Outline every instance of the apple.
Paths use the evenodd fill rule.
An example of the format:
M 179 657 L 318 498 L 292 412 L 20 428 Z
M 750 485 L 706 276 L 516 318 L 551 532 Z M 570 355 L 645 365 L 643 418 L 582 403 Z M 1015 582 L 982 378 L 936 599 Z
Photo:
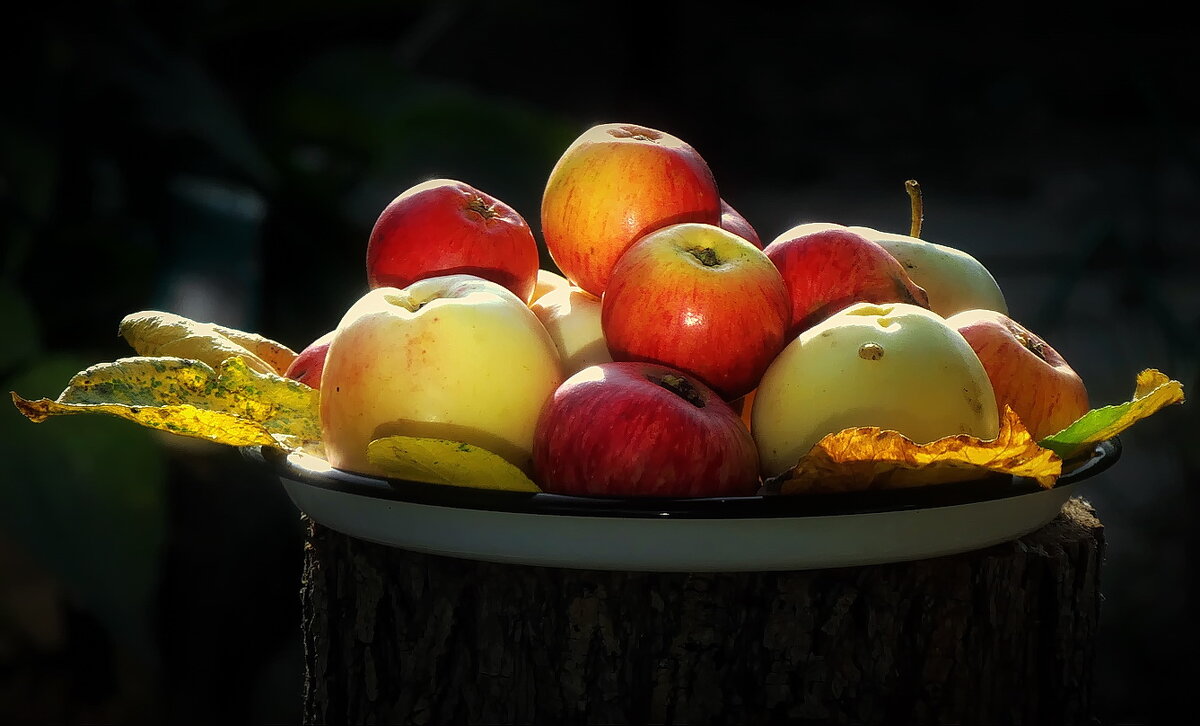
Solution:
M 470 274 L 491 280 L 509 289 L 524 302 L 529 302 L 536 284 L 539 259 L 537 243 L 525 219 L 512 207 L 464 182 L 451 179 L 433 179 L 410 187 L 385 206 L 371 231 L 368 243 L 366 265 L 369 286 L 402 288 L 420 279 L 451 274 Z
M 326 356 L 320 400 L 320 418 L 328 461 L 336 468 L 378 474 L 366 457 L 370 441 L 391 435 L 429 437 L 469 443 L 498 454 L 525 471 L 530 472 L 534 431 L 541 408 L 564 378 L 554 342 L 525 303 L 505 287 L 481 278 L 461 274 L 422 279 L 402 289 L 383 287 L 369 291 L 348 309 L 335 331 Z
M 301 382 L 315 389 L 319 389 L 328 348 L 335 331 L 330 331 L 319 337 L 303 349 L 291 363 L 285 372 L 285 377 Z
M 906 235 L 883 232 L 865 226 L 849 226 L 849 230 L 857 233 L 881 245 L 900 262 L 912 280 L 926 291 L 930 309 L 944 317 L 966 310 L 987 309 L 1007 313 L 1008 309 L 1004 295 L 990 271 L 974 257 L 959 249 Z
M 1005 314 L 991 310 L 969 310 L 952 315 L 947 322 L 961 333 L 981 360 L 991 382 L 999 408 L 1009 405 L 1037 441 L 1064 429 L 1090 410 L 1088 391 L 1082 379 L 1059 353 L 1039 336 Z
M 622 253 L 637 240 L 651 231 L 673 223 L 690 222 L 719 223 L 721 212 L 716 182 L 706 161 L 691 145 L 668 133 L 634 124 L 610 123 L 593 126 L 577 138 L 557 161 L 549 176 L 541 204 L 541 231 L 550 256 L 563 275 L 577 286 L 597 296 L 604 294 L 613 267 Z
M 999 420 L 996 399 L 986 370 L 965 338 L 943 318 L 922 307 L 904 303 L 883 304 L 858 303 L 833 315 L 802 333 L 785 348 L 766 371 L 754 395 L 750 429 L 759 449 L 764 476 L 774 476 L 794 466 L 824 436 L 850 427 L 873 426 L 897 431 L 921 445 L 949 435 L 968 434 L 988 441 L 998 436 Z
M 612 361 L 602 330 L 601 319 L 601 300 L 581 289 L 571 287 L 554 290 L 535 301 L 529 306 L 553 339 L 563 364 L 564 375 L 569 376 L 588 366 Z
M 651 363 L 612 362 L 588 367 L 568 378 L 553 394 L 539 420 L 535 437 L 534 466 L 537 480 L 545 491 L 559 494 L 632 497 L 705 497 L 754 495 L 758 487 L 758 455 L 752 438 L 735 411 L 699 380 L 671 368 Z
M 530 305 L 548 293 L 560 289 L 566 289 L 571 286 L 569 281 L 558 273 L 540 268 L 537 273 L 534 291 L 529 300 Z
M 745 217 L 723 199 L 721 199 L 720 206 L 721 214 L 719 222 L 720 227 L 737 235 L 750 242 L 761 250 L 764 246 L 758 233 Z
M 790 302 L 783 278 L 766 254 L 744 239 L 715 225 L 699 223 L 684 223 L 666 226 L 641 238 L 625 252 L 615 266 L 602 302 L 602 329 L 613 360 L 655 362 L 690 373 L 729 402 L 744 395 L 757 385 L 759 378 L 784 345 L 790 317 Z
M 764 248 L 764 252 L 780 271 L 787 287 L 791 303 L 791 321 L 788 334 L 789 340 L 834 313 L 856 302 L 883 303 L 897 302 L 929 307 L 926 292 L 912 281 L 898 261 L 881 246 L 847 229 L 834 227 L 813 229 L 813 225 L 799 225 L 782 233 Z

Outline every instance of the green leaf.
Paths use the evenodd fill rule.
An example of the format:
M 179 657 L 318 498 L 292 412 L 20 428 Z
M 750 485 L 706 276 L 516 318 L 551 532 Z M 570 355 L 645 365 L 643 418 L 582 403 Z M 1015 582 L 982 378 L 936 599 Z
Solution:
M 1117 435 L 1138 421 L 1151 415 L 1169 405 L 1184 402 L 1183 385 L 1154 369 L 1147 369 L 1138 374 L 1133 399 L 1120 405 L 1112 405 L 1090 411 L 1065 429 L 1040 441 L 1040 445 L 1055 452 L 1066 461 L 1091 450 L 1096 444 Z

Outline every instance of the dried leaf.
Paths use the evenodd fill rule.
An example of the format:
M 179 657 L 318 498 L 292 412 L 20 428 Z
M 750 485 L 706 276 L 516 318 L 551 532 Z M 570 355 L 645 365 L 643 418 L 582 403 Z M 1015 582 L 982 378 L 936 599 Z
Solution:
M 368 446 L 368 458 L 370 463 L 392 477 L 413 481 L 474 488 L 528 492 L 541 491 L 521 470 L 499 455 L 471 444 L 432 438 L 397 436 L 392 436 L 372 441 Z
M 38 423 L 53 415 L 92 413 L 115 415 L 154 429 L 235 446 L 264 445 L 291 450 L 321 439 L 317 390 L 271 373 L 256 373 L 240 356 L 232 356 L 214 368 L 200 361 L 169 357 L 134 357 L 95 365 L 75 375 L 57 399 L 30 401 L 12 392 L 13 403 L 29 419 Z
M 119 332 L 139 355 L 184 358 L 198 360 L 215 367 L 231 356 L 240 356 L 251 369 L 264 373 L 283 374 L 297 354 L 286 346 L 253 333 L 248 333 L 210 323 L 198 322 L 176 314 L 151 310 L 128 314 L 120 323 Z
M 1039 447 L 1011 408 L 1005 407 L 997 439 L 986 441 L 965 434 L 947 437 L 919 445 L 896 431 L 870 427 L 851 428 L 823 437 L 780 482 L 780 493 L 835 492 L 913 487 L 979 478 L 996 473 L 1032 478 L 1045 488 L 1052 487 L 1062 471 L 1062 460 L 1053 452 Z
M 247 350 L 254 355 L 271 366 L 275 373 L 283 375 L 299 354 L 287 346 L 258 334 L 218 325 L 214 323 L 213 327 L 214 331 Z
M 1169 379 L 1166 375 L 1155 369 L 1145 369 L 1137 375 L 1133 398 L 1128 402 L 1092 410 L 1065 429 L 1039 442 L 1041 446 L 1053 450 L 1065 459 L 1070 459 L 1085 451 L 1090 451 L 1096 443 L 1112 438 L 1139 421 L 1170 405 L 1184 402 L 1183 385 L 1178 381 Z

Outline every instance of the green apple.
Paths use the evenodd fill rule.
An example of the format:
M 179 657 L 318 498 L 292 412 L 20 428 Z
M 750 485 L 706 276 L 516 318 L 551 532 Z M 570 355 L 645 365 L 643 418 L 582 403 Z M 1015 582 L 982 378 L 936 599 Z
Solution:
M 793 467 L 823 436 L 853 427 L 872 426 L 895 430 L 920 444 L 951 435 L 969 434 L 988 441 L 998 435 L 998 415 L 995 397 L 986 370 L 965 338 L 942 317 L 918 306 L 902 303 L 881 304 L 859 303 L 840 311 L 800 334 L 779 354 L 762 377 L 752 402 L 751 431 L 759 449 L 763 476 L 773 476 Z
M 525 302 L 499 284 L 470 275 L 457 274 L 419 280 L 402 289 L 382 286 L 367 293 L 346 311 L 330 343 L 323 369 L 320 408 L 323 439 L 330 464 L 339 469 L 378 474 L 367 459 L 367 446 L 373 440 L 392 435 L 429 437 L 469 443 L 496 453 L 529 473 L 534 431 L 543 405 L 565 377 L 554 342 Z
M 564 374 L 568 377 L 588 366 L 612 361 L 603 333 L 601 321 L 601 299 L 581 289 L 574 286 L 552 290 L 533 302 L 530 307 L 552 338 L 563 362 Z
M 961 250 L 906 235 L 890 233 L 863 226 L 850 226 L 848 229 L 880 244 L 900 262 L 913 282 L 923 288 L 927 292 L 930 309 L 945 318 L 964 310 L 985 309 L 1007 314 L 1008 310 L 1003 293 L 993 276 L 976 258 Z

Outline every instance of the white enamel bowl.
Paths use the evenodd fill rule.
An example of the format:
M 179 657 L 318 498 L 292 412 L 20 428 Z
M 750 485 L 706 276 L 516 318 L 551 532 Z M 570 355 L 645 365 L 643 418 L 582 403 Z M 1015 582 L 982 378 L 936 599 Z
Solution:
M 1084 481 L 1101 473 L 1121 456 L 1117 438 L 1098 444 L 1092 456 L 1061 477 L 1053 489 L 1042 489 L 1032 481 L 1004 477 L 902 490 L 814 495 L 774 495 L 705 499 L 625 499 L 477 490 L 365 476 L 334 469 L 318 457 L 267 450 L 247 450 L 247 455 L 275 471 L 295 505 L 317 523 L 354 537 L 417 552 L 488 561 L 552 567 L 641 571 L 757 571 L 832 568 L 922 559 L 979 549 L 1020 537 L 1049 523 Z

